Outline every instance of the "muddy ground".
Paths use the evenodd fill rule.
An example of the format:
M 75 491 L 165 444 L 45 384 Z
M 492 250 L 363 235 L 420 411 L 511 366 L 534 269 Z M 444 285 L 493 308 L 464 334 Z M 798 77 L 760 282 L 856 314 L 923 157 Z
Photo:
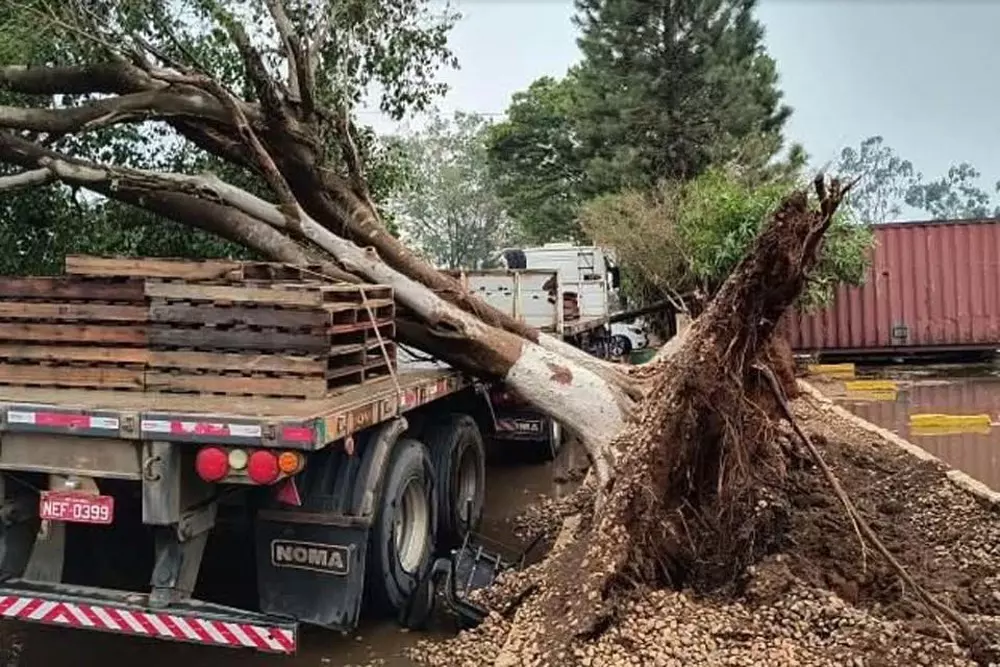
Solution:
M 607 631 L 597 639 L 575 642 L 560 664 L 596 666 L 637 665 L 824 665 L 917 666 L 990 664 L 1000 638 L 1000 515 L 947 480 L 938 464 L 920 461 L 805 397 L 795 401 L 796 413 L 853 500 L 891 552 L 928 591 L 966 616 L 984 639 L 977 654 L 951 640 L 954 628 L 941 623 L 872 549 L 863 547 L 841 504 L 803 450 L 793 453 L 786 483 L 774 493 L 776 508 L 761 508 L 787 517 L 773 551 L 725 590 L 701 592 L 640 591 Z M 448 642 L 423 643 L 414 656 L 432 666 L 492 664 L 498 657 L 501 665 L 539 664 L 524 659 L 533 647 L 508 643 L 509 620 L 495 615 L 482 627 Z M 537 618 L 535 623 L 552 623 L 552 619 Z

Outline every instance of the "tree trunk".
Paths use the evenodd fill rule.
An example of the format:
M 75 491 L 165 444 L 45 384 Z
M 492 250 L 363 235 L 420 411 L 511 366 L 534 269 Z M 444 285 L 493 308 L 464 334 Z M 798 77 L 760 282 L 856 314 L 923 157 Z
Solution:
M 373 282 L 393 286 L 396 300 L 418 316 L 427 327 L 428 337 L 437 339 L 455 350 L 452 354 L 468 363 L 474 361 L 479 373 L 500 379 L 537 409 L 567 426 L 580 438 L 594 465 L 598 482 L 602 488 L 611 480 L 612 471 L 608 444 L 625 426 L 630 398 L 598 373 L 508 331 L 492 326 L 440 297 L 425 285 L 408 277 L 382 261 L 378 255 L 332 233 L 309 216 L 302 221 L 303 232 L 309 240 L 325 250 L 349 271 Z

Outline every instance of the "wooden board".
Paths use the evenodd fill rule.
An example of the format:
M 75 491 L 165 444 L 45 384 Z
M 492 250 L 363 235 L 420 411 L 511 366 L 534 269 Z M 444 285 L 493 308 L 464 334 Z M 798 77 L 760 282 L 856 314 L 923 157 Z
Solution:
M 327 334 L 296 333 L 268 331 L 255 331 L 243 329 L 222 330 L 207 328 L 187 329 L 161 328 L 157 327 L 149 330 L 149 343 L 151 347 L 172 348 L 185 348 L 207 350 L 256 350 L 280 352 L 294 352 L 322 354 L 330 347 L 331 342 Z
M 148 318 L 147 309 L 140 305 L 118 305 L 83 303 L 54 303 L 34 302 L 0 301 L 0 319 L 39 320 L 66 320 L 104 322 L 145 322 Z
M 317 307 L 323 304 L 323 294 L 315 290 L 290 290 L 277 288 L 284 283 L 273 283 L 274 287 L 247 287 L 175 283 L 145 282 L 145 297 L 168 299 L 180 301 L 217 302 L 236 303 L 248 303 L 305 307 Z
M 142 411 L 181 414 L 197 414 L 215 418 L 254 417 L 276 420 L 302 421 L 346 412 L 367 405 L 376 405 L 386 400 L 395 400 L 397 390 L 394 381 L 388 377 L 360 386 L 350 386 L 335 390 L 325 397 L 316 399 L 225 396 L 115 391 L 77 388 L 25 387 L 0 386 L 0 403 L 49 405 L 86 410 L 107 410 L 131 413 Z M 449 369 L 428 368 L 406 364 L 401 366 L 398 381 L 403 391 L 421 384 L 455 376 L 456 372 Z
M 144 365 L 148 363 L 152 354 L 149 350 L 142 348 L 112 347 L 95 347 L 51 345 L 0 344 L 0 359 L 11 360 L 26 360 L 56 362 L 85 362 L 115 364 L 129 364 Z
M 240 262 L 231 260 L 213 260 L 193 261 L 170 259 L 144 258 L 117 258 L 71 255 L 65 258 L 65 272 L 70 275 L 103 277 L 172 278 L 191 280 L 241 279 L 242 275 Z
M 147 391 L 176 392 L 269 396 L 310 397 L 321 397 L 327 394 L 327 381 L 322 377 L 285 377 L 281 378 L 232 376 L 201 374 L 165 373 L 151 371 L 146 373 L 145 383 Z
M 65 274 L 98 277 L 131 277 L 171 280 L 212 281 L 276 280 L 297 282 L 312 281 L 325 282 L 322 265 L 317 264 L 303 265 L 293 265 L 281 263 L 227 260 L 188 260 L 172 258 L 149 258 L 103 257 L 80 255 L 66 256 L 65 265 Z
M 245 354 L 212 352 L 160 351 L 149 351 L 149 367 L 163 369 L 171 368 L 175 369 L 234 370 L 249 373 L 278 373 L 308 375 L 313 374 L 322 376 L 327 366 L 327 361 L 320 357 L 312 357 L 272 354 Z
M 333 324 L 332 314 L 320 309 L 311 310 L 285 309 L 266 307 L 221 307 L 211 304 L 165 303 L 156 302 L 149 305 L 149 320 L 155 323 L 172 324 L 194 324 L 218 326 L 249 325 L 260 327 L 267 327 L 297 329 L 304 328 L 322 328 Z
M 34 342 L 71 343 L 145 345 L 148 341 L 147 331 L 144 326 L 77 325 L 73 324 L 46 324 L 0 323 L 0 340 L 21 342 L 28 341 Z
M 145 370 L 110 367 L 102 367 L 81 368 L 75 367 L 8 364 L 0 363 L 0 384 L 31 385 L 39 385 L 59 387 L 85 387 L 141 390 L 144 385 Z
M 141 303 L 145 301 L 143 281 L 123 281 L 117 282 L 90 280 L 77 277 L 62 277 L 0 278 L 0 300 L 20 299 L 69 300 L 109 301 Z

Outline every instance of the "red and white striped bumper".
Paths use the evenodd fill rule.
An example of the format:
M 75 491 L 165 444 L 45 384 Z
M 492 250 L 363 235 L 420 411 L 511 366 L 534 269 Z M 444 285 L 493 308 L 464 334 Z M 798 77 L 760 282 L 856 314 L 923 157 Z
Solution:
M 134 603 L 132 599 L 146 596 L 102 589 L 86 589 L 79 587 L 35 584 L 31 581 L 0 586 L 0 617 L 29 622 L 231 648 L 246 648 L 269 653 L 292 654 L 296 651 L 296 626 L 294 622 L 207 603 L 191 602 L 161 610 L 145 608 Z

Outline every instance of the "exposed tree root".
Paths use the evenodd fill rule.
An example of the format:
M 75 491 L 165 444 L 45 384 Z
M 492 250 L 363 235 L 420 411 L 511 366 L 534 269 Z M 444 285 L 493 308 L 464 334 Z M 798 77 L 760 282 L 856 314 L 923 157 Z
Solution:
M 612 447 L 620 453 L 617 477 L 578 540 L 549 560 L 548 585 L 518 611 L 518 616 L 540 615 L 550 620 L 545 636 L 522 637 L 516 615 L 509 640 L 516 646 L 532 645 L 545 664 L 557 664 L 571 639 L 599 634 L 613 619 L 620 599 L 638 587 L 667 586 L 708 590 L 735 584 L 746 567 L 777 546 L 771 542 L 788 516 L 770 500 L 768 486 L 784 478 L 786 457 L 779 444 L 780 405 L 754 367 L 762 363 L 777 366 L 780 378 L 795 387 L 788 352 L 770 338 L 779 320 L 799 295 L 816 260 L 818 247 L 844 193 L 835 180 L 829 191 L 817 180 L 818 206 L 811 204 L 807 192 L 793 194 L 780 206 L 752 249 L 701 316 L 693 324 L 669 358 L 659 359 L 637 422 L 626 429 Z

